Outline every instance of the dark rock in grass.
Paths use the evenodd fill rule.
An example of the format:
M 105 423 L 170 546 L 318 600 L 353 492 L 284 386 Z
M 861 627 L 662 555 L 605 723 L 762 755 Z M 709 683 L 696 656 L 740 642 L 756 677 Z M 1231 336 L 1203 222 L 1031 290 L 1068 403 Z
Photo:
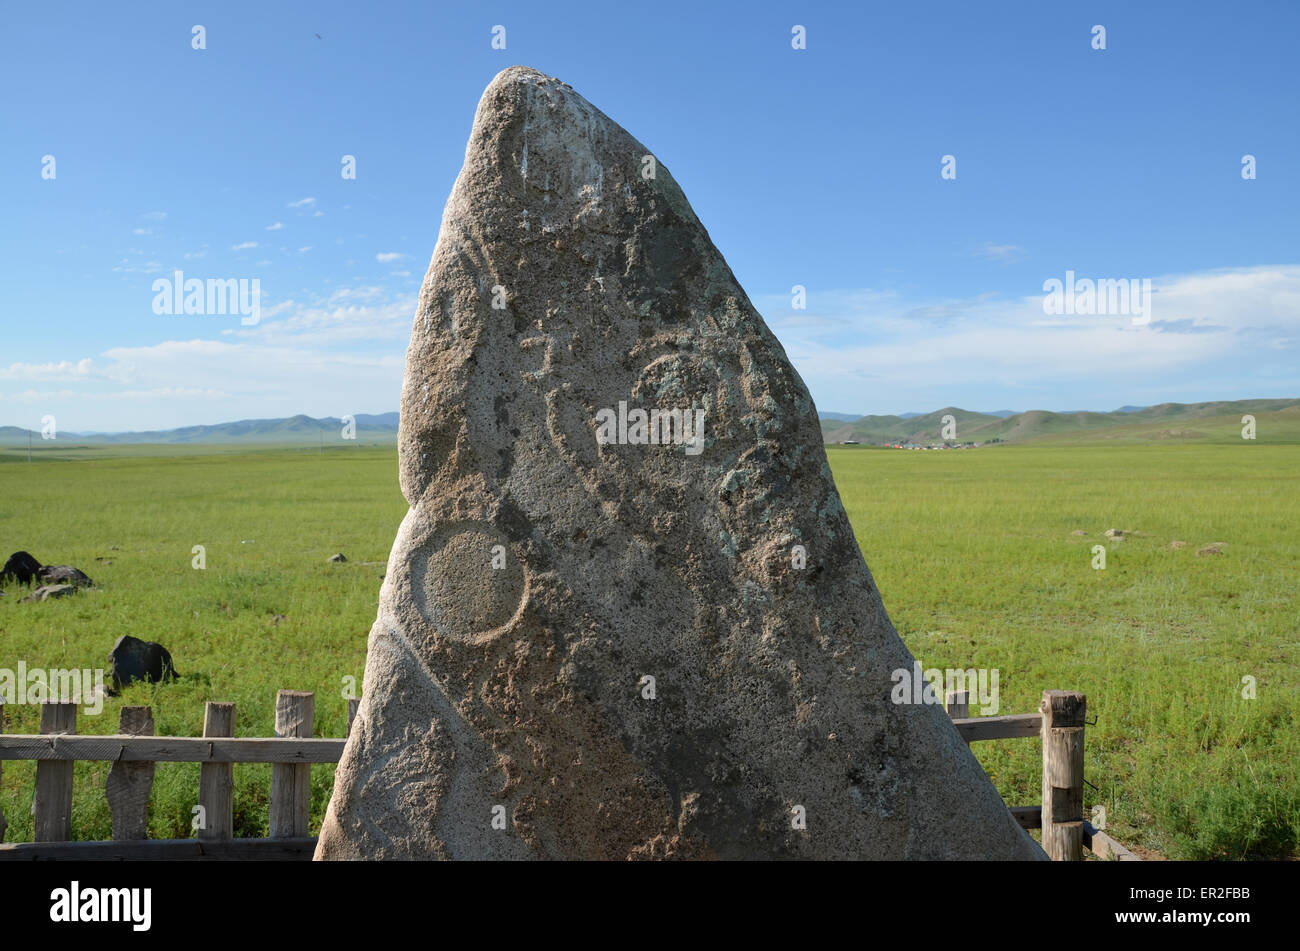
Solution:
M 124 635 L 118 639 L 109 655 L 114 692 L 135 681 L 154 683 L 173 680 L 177 677 L 170 653 L 161 644 L 145 641 L 129 635 Z
M 38 579 L 47 584 L 69 584 L 80 587 L 93 587 L 93 581 L 77 568 L 70 566 L 44 566 L 38 572 Z
M 331 563 L 344 563 L 348 560 L 344 554 L 341 553 L 337 553 L 326 560 Z
M 77 586 L 70 584 L 50 584 L 36 588 L 31 594 L 20 600 L 24 602 L 33 603 L 66 596 L 77 592 Z
M 18 551 L 11 555 L 0 570 L 0 581 L 7 581 L 12 580 L 19 584 L 30 585 L 35 581 L 42 566 L 31 554 L 25 551 Z

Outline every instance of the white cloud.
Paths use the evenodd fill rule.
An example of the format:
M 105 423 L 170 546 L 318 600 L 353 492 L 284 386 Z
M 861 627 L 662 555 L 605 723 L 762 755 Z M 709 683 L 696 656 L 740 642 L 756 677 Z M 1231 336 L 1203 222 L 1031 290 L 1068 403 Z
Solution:
M 298 249 L 298 253 L 305 253 L 312 250 L 312 246 L 305 246 Z
M 153 401 L 162 400 L 209 400 L 223 398 L 229 395 L 223 391 L 215 389 L 174 386 L 167 386 L 140 390 L 125 390 L 97 396 L 96 399 Z
M 380 263 L 389 263 L 405 257 L 405 254 L 394 252 L 384 252 L 376 254 L 376 260 Z
M 266 230 L 270 231 L 274 231 L 281 230 L 284 226 L 282 222 L 277 221 L 271 225 L 266 227 Z
M 384 288 L 377 285 L 338 288 L 330 296 L 330 301 L 335 302 L 343 300 L 375 300 L 384 294 Z
M 976 249 L 974 253 L 978 256 L 986 259 L 1004 261 L 1011 260 L 1021 257 L 1024 253 L 1024 249 L 1018 245 L 1008 244 L 999 245 L 989 242 L 985 242 Z
M 92 418 L 84 394 L 77 394 L 64 413 L 78 413 L 86 420 L 59 417 L 64 429 L 145 429 L 247 418 L 288 416 L 305 411 L 316 415 L 362 411 L 380 412 L 398 405 L 404 361 L 400 342 L 377 353 L 361 352 L 360 348 L 330 350 L 305 342 L 301 335 L 278 343 L 253 338 L 234 341 L 174 340 L 148 346 L 114 348 L 102 353 L 110 377 L 120 384 L 111 399 L 140 401 L 140 405 L 125 422 L 119 417 Z M 201 405 L 169 407 L 169 392 Z
M 149 220 L 158 221 L 164 220 L 167 216 L 167 212 L 157 211 L 152 212 L 148 212 L 141 215 L 141 217 Z
M 258 247 L 258 243 L 253 240 L 232 246 L 231 250 L 236 251 L 255 248 Z
M 312 206 L 315 204 L 317 199 L 314 197 L 308 197 L 289 203 L 286 207 L 294 208 Z
M 137 236 L 144 235 L 152 235 L 152 229 L 146 228 L 136 228 L 132 230 L 132 234 Z
M 915 301 L 889 290 L 809 291 L 807 311 L 793 311 L 788 297 L 776 295 L 758 299 L 765 316 L 822 407 L 881 412 L 885 394 L 990 390 L 1005 386 L 1023 387 L 1041 394 L 1155 391 L 1171 394 L 1152 401 L 1174 398 L 1174 388 L 1183 387 L 1189 399 L 1208 399 L 1211 383 L 1234 381 L 1237 389 L 1256 378 L 1250 368 L 1263 365 L 1265 350 L 1281 361 L 1300 321 L 1300 265 L 1223 270 L 1152 278 L 1151 326 L 1134 326 L 1130 317 L 1050 316 L 1043 314 L 1042 294 L 1016 299 L 977 298 Z M 1300 375 L 1279 365 L 1271 370 L 1277 387 Z M 916 396 L 914 411 L 933 409 Z M 1098 279 L 1109 275 L 1078 275 Z
M 0 379 L 19 380 L 40 380 L 44 381 L 78 379 L 85 379 L 91 377 L 93 370 L 93 362 L 91 358 L 84 358 L 75 362 L 65 360 L 43 364 L 21 363 L 12 363 L 6 368 L 0 366 Z

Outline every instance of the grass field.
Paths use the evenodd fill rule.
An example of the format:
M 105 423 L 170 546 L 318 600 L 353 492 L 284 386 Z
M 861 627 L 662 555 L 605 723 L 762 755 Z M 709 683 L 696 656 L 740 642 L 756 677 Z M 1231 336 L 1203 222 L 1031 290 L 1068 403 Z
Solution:
M 1114 837 L 1179 859 L 1300 856 L 1300 600 L 1300 446 L 1238 442 L 1039 446 L 952 452 L 914 452 L 833 447 L 828 451 L 840 491 L 895 626 L 925 667 L 997 668 L 1002 713 L 1033 712 L 1044 688 L 1082 689 L 1089 697 L 1086 806 L 1103 805 Z M 81 733 L 114 733 L 121 703 L 151 704 L 159 735 L 199 735 L 204 700 L 236 701 L 239 736 L 270 735 L 277 688 L 316 691 L 316 735 L 343 735 L 343 677 L 361 677 L 384 561 L 406 506 L 398 491 L 394 449 L 351 446 L 336 449 L 188 452 L 139 448 L 39 450 L 29 466 L 25 451 L 0 452 L 0 556 L 25 548 L 45 562 L 74 564 L 89 573 L 101 590 L 38 605 L 18 604 L 19 588 L 0 600 L 0 667 L 96 667 L 122 633 L 163 642 L 185 679 L 164 687 L 135 686 L 78 725 Z M 979 743 L 974 749 L 1008 803 L 1031 804 L 1041 800 L 1038 740 Z M 149 834 L 158 837 L 188 837 L 198 778 L 197 764 L 159 764 Z M 102 791 L 108 764 L 78 763 L 73 824 L 77 839 L 107 839 L 112 824 Z M 236 834 L 266 835 L 269 766 L 236 766 Z M 30 841 L 34 763 L 8 762 L 0 792 L 11 841 Z M 333 767 L 313 768 L 313 832 L 331 792 Z M 36 708 L 11 705 L 5 732 L 37 732 Z M 1092 569 L 1094 544 L 1106 545 L 1106 570 Z M 206 571 L 191 567 L 194 545 L 206 546 Z M 1243 699 L 1242 677 L 1256 678 L 1257 699 Z M 1101 536 L 1110 527 L 1139 533 L 1117 542 Z M 1196 553 L 1210 542 L 1227 543 L 1218 557 Z M 325 563 L 336 550 L 347 554 L 347 565 Z

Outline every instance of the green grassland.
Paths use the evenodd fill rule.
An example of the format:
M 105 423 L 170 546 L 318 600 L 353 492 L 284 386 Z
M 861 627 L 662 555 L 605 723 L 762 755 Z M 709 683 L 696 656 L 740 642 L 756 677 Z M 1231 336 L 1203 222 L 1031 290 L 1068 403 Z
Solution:
M 316 692 L 316 735 L 342 736 L 347 722 L 342 678 L 352 676 L 361 685 L 367 637 L 392 539 L 407 507 L 398 490 L 394 448 L 339 448 L 232 452 L 140 447 L 49 451 L 28 466 L 24 451 L 0 463 L 0 548 L 29 550 L 44 562 L 74 564 L 88 573 L 101 589 L 42 604 L 17 604 L 23 589 L 11 587 L 0 601 L 0 666 L 14 668 L 21 658 L 32 668 L 107 667 L 106 653 L 123 633 L 161 642 L 170 650 L 183 679 L 174 685 L 132 686 L 94 718 L 79 714 L 79 733 L 115 733 L 120 704 L 150 704 L 158 735 L 200 735 L 204 700 L 235 701 L 238 736 L 269 736 L 273 732 L 275 692 L 282 688 Z M 149 834 L 160 837 L 188 837 L 197 792 L 198 764 L 158 765 Z M 111 838 L 111 817 L 102 794 L 108 763 L 77 763 L 73 827 L 77 839 Z M 236 766 L 236 832 L 243 836 L 266 835 L 270 767 Z M 6 763 L 0 803 L 10 824 L 8 841 L 30 841 L 34 763 Z M 312 816 L 317 827 L 332 789 L 332 765 L 312 769 Z M 8 707 L 7 732 L 39 732 L 35 707 Z M 206 570 L 192 568 L 194 545 L 205 546 Z M 334 552 L 346 553 L 348 564 L 326 563 Z
M 1181 859 L 1300 856 L 1300 637 L 1296 581 L 1300 556 L 1300 447 L 1261 419 L 1258 441 L 1240 440 L 1240 425 L 1205 438 L 1120 438 L 1086 444 L 1049 438 L 1029 445 L 944 453 L 829 447 L 831 465 L 858 538 L 900 635 L 926 667 L 985 667 L 999 670 L 1000 714 L 1035 711 L 1043 688 L 1081 689 L 1089 699 L 1086 806 L 1104 805 L 1110 832 L 1123 842 Z M 398 490 L 394 449 L 353 445 L 324 449 L 38 448 L 30 465 L 24 449 L 0 450 L 0 556 L 25 548 L 45 562 L 79 565 L 99 589 L 43 604 L 18 604 L 21 588 L 0 599 L 0 667 L 96 667 L 122 633 L 162 641 L 184 677 L 178 684 L 132 687 L 97 717 L 80 716 L 81 733 L 114 733 L 121 704 L 150 704 L 159 735 L 199 735 L 205 699 L 237 702 L 239 736 L 270 735 L 277 688 L 316 692 L 316 735 L 342 736 L 345 724 L 344 677 L 361 677 L 383 566 L 405 506 Z M 1041 800 L 1038 740 L 977 743 L 974 750 L 1009 803 L 1030 805 Z M 188 837 L 198 781 L 197 764 L 159 764 L 149 830 L 154 837 Z M 77 839 L 109 838 L 112 821 L 102 792 L 108 763 L 78 763 L 73 823 Z M 266 835 L 269 766 L 236 766 L 236 834 Z M 11 841 L 30 841 L 34 763 L 6 762 L 0 792 Z M 332 786 L 332 766 L 313 767 L 313 832 L 317 829 Z M 5 732 L 37 732 L 35 707 L 8 706 Z M 1091 568 L 1096 543 L 1107 546 L 1105 571 Z M 206 570 L 191 567 L 194 545 L 206 546 Z M 1135 532 L 1120 542 L 1101 536 L 1108 527 Z M 1256 678 L 1257 698 L 1241 696 L 1245 676 Z M 1210 542 L 1226 543 L 1222 555 L 1197 555 Z M 338 550 L 349 563 L 325 563 Z
M 829 447 L 835 477 L 863 551 L 901 637 L 926 668 L 997 668 L 1000 681 L 1000 713 L 1035 712 L 1044 688 L 1085 691 L 1092 725 L 1087 730 L 1085 804 L 1105 806 L 1109 831 L 1122 841 L 1181 858 L 1241 858 L 1300 854 L 1300 604 L 1300 446 L 1246 443 L 1239 435 L 1235 444 L 1034 445 L 949 453 Z M 973 749 L 1009 803 L 1041 802 L 1038 740 L 977 743 Z M 1106 568 L 1093 570 L 1093 545 L 1106 547 Z M 1255 677 L 1257 699 L 1243 699 L 1242 677 Z M 1109 527 L 1138 533 L 1117 542 L 1102 535 Z M 1222 555 L 1197 555 L 1212 542 L 1226 542 Z

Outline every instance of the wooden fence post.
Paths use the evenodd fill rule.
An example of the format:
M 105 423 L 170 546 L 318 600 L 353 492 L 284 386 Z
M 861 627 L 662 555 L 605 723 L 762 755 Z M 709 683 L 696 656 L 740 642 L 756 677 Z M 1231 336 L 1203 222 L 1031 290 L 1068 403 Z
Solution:
M 0 843 L 3 843 L 7 826 L 2 807 L 0 810 Z M 5 706 L 3 697 L 0 697 L 0 734 L 3 734 L 4 724 Z M 0 759 L 0 789 L 3 789 L 3 761 Z
M 1069 691 L 1045 690 L 1041 702 L 1043 759 L 1042 788 L 1042 845 L 1049 858 L 1056 861 L 1078 861 L 1082 859 L 1083 831 L 1084 724 L 1086 707 L 1085 694 Z
M 71 840 L 71 815 L 73 788 L 74 761 L 37 761 L 35 796 L 33 804 L 34 822 L 34 842 L 63 842 Z M 75 704 L 47 702 L 41 705 L 40 734 L 76 734 L 77 708 Z
M 946 694 L 946 709 L 950 719 L 962 719 L 969 718 L 969 708 L 968 693 L 964 691 L 953 691 Z
M 228 840 L 233 838 L 233 763 L 202 763 L 200 769 L 199 805 L 203 808 L 204 826 L 197 831 L 197 838 L 201 840 Z M 235 719 L 235 703 L 206 702 L 204 730 L 204 737 L 234 737 Z
M 106 797 L 112 814 L 113 840 L 139 840 L 147 838 L 147 808 L 154 780 L 155 764 L 151 762 L 130 762 L 114 761 L 106 781 Z M 119 735 L 154 736 L 154 723 L 149 706 L 123 706 L 120 712 Z
M 351 730 L 359 708 L 360 698 L 352 698 L 347 701 L 347 729 L 345 733 L 345 738 L 350 737 Z
M 269 835 L 273 838 L 309 836 L 310 814 L 310 763 L 274 763 L 272 767 L 269 826 Z M 275 736 L 305 738 L 313 736 L 314 710 L 314 693 L 301 691 L 279 690 L 276 700 Z

